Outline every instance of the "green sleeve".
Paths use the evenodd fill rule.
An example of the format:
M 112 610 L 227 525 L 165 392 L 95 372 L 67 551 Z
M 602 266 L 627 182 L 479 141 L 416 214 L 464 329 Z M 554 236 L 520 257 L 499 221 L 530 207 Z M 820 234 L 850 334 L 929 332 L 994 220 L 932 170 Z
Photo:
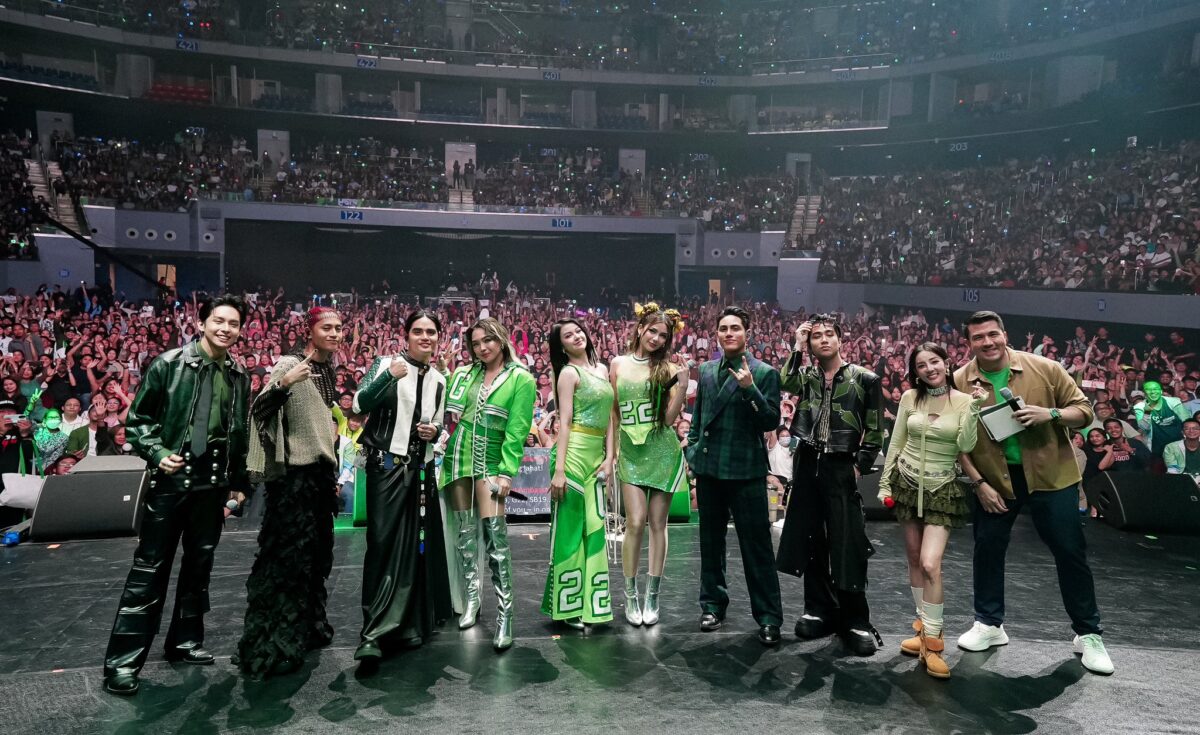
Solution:
M 500 475 L 511 478 L 518 475 L 524 452 L 524 445 L 532 424 L 534 407 L 536 396 L 536 386 L 532 375 L 523 368 L 513 368 L 517 371 L 513 379 L 519 381 L 515 386 L 509 410 L 508 420 L 505 427 L 505 436 L 501 450 Z
M 68 441 L 64 450 L 65 454 L 72 454 L 81 450 L 88 448 L 88 426 L 84 426 L 76 429 L 71 432 L 68 437 Z
M 789 356 L 780 373 L 780 385 L 782 390 L 794 394 L 798 394 L 802 387 L 803 360 L 801 352 L 793 351 Z
M 748 394 L 748 398 L 755 407 L 756 430 L 762 432 L 773 431 L 778 428 L 781 415 L 780 408 L 781 402 L 780 379 L 778 372 L 764 365 L 765 369 L 748 389 L 743 389 L 743 393 Z
M 377 357 L 373 362 L 354 396 L 353 407 L 356 413 L 368 413 L 374 410 L 383 399 L 388 387 L 395 381 L 390 372 L 383 368 L 383 357 Z

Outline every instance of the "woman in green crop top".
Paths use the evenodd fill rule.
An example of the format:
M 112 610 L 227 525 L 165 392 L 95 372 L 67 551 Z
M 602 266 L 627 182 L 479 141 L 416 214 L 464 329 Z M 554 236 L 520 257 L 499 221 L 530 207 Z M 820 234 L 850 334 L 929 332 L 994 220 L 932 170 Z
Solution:
M 941 563 L 951 528 L 962 526 L 969 512 L 963 486 L 957 482 L 959 454 L 971 451 L 976 444 L 980 406 L 988 394 L 979 386 L 971 396 L 952 388 L 946 350 L 933 342 L 918 345 L 909 356 L 909 378 L 915 387 L 903 393 L 880 480 L 880 500 L 892 499 L 895 511 L 904 528 L 911 588 L 919 619 L 912 625 L 918 635 L 901 643 L 902 652 L 920 656 L 929 674 L 936 678 L 949 678 L 950 672 L 942 656 L 943 591 Z
M 555 399 L 560 419 L 560 431 L 550 457 L 552 515 L 550 560 L 541 612 L 574 628 L 612 621 L 605 533 L 606 483 L 612 472 L 613 443 L 612 422 L 613 391 L 606 368 L 598 363 L 594 346 L 580 322 L 568 317 L 553 324 L 548 336 L 550 360 L 555 382 Z

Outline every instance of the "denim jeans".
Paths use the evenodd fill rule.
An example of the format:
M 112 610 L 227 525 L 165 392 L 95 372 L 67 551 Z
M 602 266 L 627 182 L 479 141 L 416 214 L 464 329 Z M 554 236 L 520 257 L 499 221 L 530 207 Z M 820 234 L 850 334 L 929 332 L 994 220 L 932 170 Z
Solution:
M 973 558 L 975 619 L 988 625 L 999 626 L 1005 621 L 1004 591 L 1005 559 L 1013 525 L 1022 507 L 1028 505 L 1037 533 L 1053 554 L 1064 605 L 1077 635 L 1102 633 L 1092 574 L 1087 560 L 1085 539 L 1078 510 L 1078 485 L 1054 491 L 1029 492 L 1021 465 L 1008 465 L 1016 499 L 1006 500 L 1007 512 L 999 514 L 989 513 L 976 503 L 974 513 L 974 554 Z

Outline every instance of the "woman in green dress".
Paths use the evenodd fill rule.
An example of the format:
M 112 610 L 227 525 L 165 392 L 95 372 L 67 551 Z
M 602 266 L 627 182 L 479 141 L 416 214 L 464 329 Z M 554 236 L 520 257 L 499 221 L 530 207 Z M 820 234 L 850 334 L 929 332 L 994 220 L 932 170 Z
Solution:
M 626 521 L 625 537 L 622 547 L 622 563 L 625 580 L 625 618 L 632 625 L 654 625 L 659 619 L 659 596 L 667 549 L 666 525 L 673 494 L 688 489 L 683 453 L 678 438 L 672 428 L 682 409 L 686 395 L 687 368 L 670 364 L 673 336 L 684 327 L 680 314 L 673 309 L 664 311 L 652 302 L 645 305 L 634 305 L 638 321 L 626 355 L 616 358 L 611 365 L 610 376 L 616 395 L 620 432 L 617 469 L 621 484 Z M 648 522 L 650 530 L 648 576 L 644 605 L 639 603 L 637 581 L 643 532 Z
M 550 494 L 552 502 L 551 555 L 541 612 L 574 628 L 612 621 L 605 533 L 606 482 L 612 473 L 613 440 L 611 422 L 614 393 L 605 367 L 598 363 L 595 349 L 581 323 L 568 317 L 553 324 L 548 336 L 550 360 L 555 381 L 555 399 L 560 420 L 560 430 L 550 458 Z
M 504 504 L 523 457 L 525 440 L 532 424 L 536 387 L 533 377 L 515 358 L 507 330 L 493 318 L 482 318 L 467 331 L 474 362 L 458 368 L 450 377 L 445 412 L 457 416 L 457 424 L 447 443 L 440 483 L 457 524 L 456 545 L 459 569 L 465 588 L 465 605 L 458 626 L 463 630 L 476 624 L 481 606 L 477 560 L 478 532 L 475 511 L 477 508 L 498 605 L 497 628 L 492 645 L 499 652 L 512 646 L 514 606 L 511 563 Z

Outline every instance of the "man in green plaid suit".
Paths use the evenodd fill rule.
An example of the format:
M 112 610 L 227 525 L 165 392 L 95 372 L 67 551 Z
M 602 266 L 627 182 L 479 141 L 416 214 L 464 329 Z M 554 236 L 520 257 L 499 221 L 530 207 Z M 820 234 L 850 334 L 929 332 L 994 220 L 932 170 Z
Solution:
M 780 419 L 780 379 L 777 370 L 745 354 L 750 317 L 744 309 L 731 306 L 722 311 L 716 335 L 723 351 L 723 359 L 702 363 L 686 452 L 689 467 L 696 476 L 701 543 L 700 629 L 710 632 L 721 627 L 729 601 L 725 576 L 727 523 L 732 515 L 741 549 L 753 615 L 760 628 L 758 638 L 766 646 L 779 644 L 783 608 L 774 560 L 768 512 L 767 485 L 768 464 L 764 433 L 777 429 Z

